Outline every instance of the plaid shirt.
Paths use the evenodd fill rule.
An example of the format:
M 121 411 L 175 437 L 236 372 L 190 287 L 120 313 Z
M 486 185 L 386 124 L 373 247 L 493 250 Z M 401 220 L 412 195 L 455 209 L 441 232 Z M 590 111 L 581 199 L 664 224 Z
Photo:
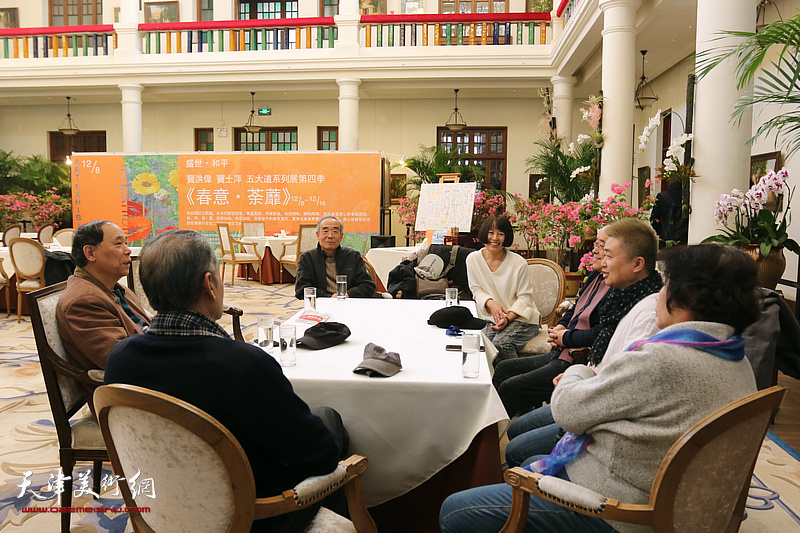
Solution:
M 230 335 L 220 326 L 214 321 L 202 314 L 192 310 L 187 309 L 182 311 L 172 312 L 159 312 L 153 319 L 146 333 L 148 334 L 182 336 L 211 336 L 231 339 Z

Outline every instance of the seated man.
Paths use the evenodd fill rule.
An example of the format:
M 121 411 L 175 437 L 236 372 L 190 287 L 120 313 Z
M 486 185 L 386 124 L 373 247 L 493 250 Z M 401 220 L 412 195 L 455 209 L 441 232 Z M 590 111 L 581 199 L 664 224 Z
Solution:
M 598 328 L 591 346 L 589 362 L 596 365 L 601 361 L 616 327 L 620 320 L 645 296 L 658 292 L 662 285 L 661 277 L 655 269 L 658 250 L 658 239 L 652 227 L 645 221 L 633 218 L 623 218 L 605 227 L 606 240 L 604 247 L 604 257 L 601 264 L 605 284 L 615 290 L 606 298 L 600 311 Z M 541 365 L 537 358 L 523 358 L 499 362 L 492 380 L 510 417 L 525 412 L 535 405 L 547 400 L 552 392 L 552 378 L 561 371 L 549 365 L 540 369 Z
M 318 297 L 336 296 L 336 275 L 347 275 L 347 297 L 372 298 L 377 287 L 368 272 L 360 253 L 355 250 L 340 246 L 343 236 L 343 225 L 340 219 L 332 215 L 325 215 L 318 221 L 316 233 L 319 242 L 316 248 L 305 252 L 299 257 L 295 288 L 296 297 L 301 300 L 304 298 L 304 289 L 308 287 L 316 287 Z
M 293 391 L 276 360 L 256 346 L 233 340 L 216 322 L 222 315 L 224 286 L 219 274 L 217 259 L 208 240 L 198 232 L 187 230 L 167 230 L 145 246 L 141 256 L 140 277 L 144 290 L 157 313 L 146 333 L 123 340 L 112 350 L 105 373 L 105 382 L 133 384 L 168 394 L 188 402 L 207 412 L 230 430 L 242 446 L 252 466 L 258 497 L 276 496 L 310 476 L 327 474 L 336 467 L 342 449 L 346 454 L 347 436 L 337 412 L 326 408 L 320 410 L 336 432 L 336 437 Z M 313 508 L 255 522 L 253 531 L 302 531 L 317 511 Z
M 68 278 L 66 288 L 59 298 L 56 311 L 58 329 L 67 354 L 77 363 L 86 369 L 105 368 L 109 352 L 118 341 L 135 334 L 142 333 L 142 329 L 149 324 L 150 319 L 133 292 L 117 283 L 119 279 L 127 275 L 131 266 L 131 251 L 127 244 L 127 237 L 120 227 L 110 222 L 99 220 L 82 225 L 74 232 L 71 255 L 76 264 L 75 273 Z

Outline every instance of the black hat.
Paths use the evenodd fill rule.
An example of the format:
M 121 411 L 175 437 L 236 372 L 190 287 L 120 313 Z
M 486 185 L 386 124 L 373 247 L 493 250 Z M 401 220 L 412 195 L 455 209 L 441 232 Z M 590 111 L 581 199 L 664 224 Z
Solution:
M 389 377 L 398 373 L 402 368 L 399 354 L 395 352 L 388 352 L 383 348 L 372 343 L 370 343 L 365 347 L 363 360 L 352 372 L 365 374 L 371 377 Z
M 461 306 L 450 306 L 438 310 L 433 313 L 428 320 L 428 324 L 437 326 L 446 329 L 453 325 L 463 329 L 482 329 L 488 323 L 484 320 L 473 317 L 468 308 Z
M 298 346 L 302 346 L 316 350 L 322 349 L 341 344 L 351 333 L 348 327 L 344 324 L 336 322 L 321 322 L 306 329 L 304 335 L 297 340 Z

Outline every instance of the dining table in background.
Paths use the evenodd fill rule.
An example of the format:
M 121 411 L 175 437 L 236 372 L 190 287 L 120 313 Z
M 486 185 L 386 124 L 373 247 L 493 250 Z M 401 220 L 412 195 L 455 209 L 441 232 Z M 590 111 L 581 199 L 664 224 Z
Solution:
M 366 259 L 370 262 L 385 287 L 388 288 L 388 276 L 390 271 L 395 267 L 422 248 L 422 244 L 411 247 L 385 247 L 371 248 L 365 255 Z
M 330 315 L 328 321 L 346 323 L 352 334 L 343 344 L 321 350 L 297 349 L 296 366 L 283 369 L 297 394 L 311 406 L 330 406 L 340 413 L 350 436 L 350 452 L 367 456 L 371 465 L 363 478 L 366 501 L 382 532 L 438 531 L 438 510 L 444 498 L 451 493 L 471 487 L 502 482 L 499 449 L 499 433 L 507 424 L 507 414 L 492 384 L 488 360 L 483 356 L 478 379 L 462 378 L 460 349 L 448 352 L 446 345 L 460 345 L 460 338 L 445 335 L 445 330 L 427 324 L 428 316 L 444 306 L 444 301 L 369 299 L 345 299 L 319 298 L 317 310 Z M 365 346 L 371 342 L 400 355 L 403 370 L 391 377 L 370 377 L 352 371 L 363 360 Z M 297 323 L 298 314 L 287 323 L 296 323 L 299 339 L 309 325 Z M 279 360 L 277 349 L 271 354 Z
M 283 245 L 296 241 L 297 236 L 281 236 L 257 236 L 241 237 L 240 242 L 255 244 L 258 252 L 262 259 L 261 267 L 256 271 L 251 264 L 241 265 L 241 268 L 248 268 L 248 277 L 259 279 L 260 283 L 265 284 L 278 283 L 280 279 L 280 270 L 282 267 L 278 258 L 282 255 Z M 286 269 L 283 278 L 284 282 L 294 282 L 294 276 L 295 274 Z

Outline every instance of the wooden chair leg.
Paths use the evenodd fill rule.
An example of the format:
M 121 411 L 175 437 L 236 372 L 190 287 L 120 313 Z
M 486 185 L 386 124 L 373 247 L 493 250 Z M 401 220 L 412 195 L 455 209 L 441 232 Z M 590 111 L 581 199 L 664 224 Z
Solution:
M 235 262 L 232 263 L 231 280 L 231 284 L 232 286 L 235 285 L 235 279 L 236 269 L 237 263 Z
M 18 284 L 17 289 L 17 305 L 18 319 L 18 323 L 22 322 L 21 321 L 21 313 L 22 293 Z
M 93 466 L 93 492 L 99 495 L 100 494 L 102 473 L 103 463 L 102 461 L 94 461 Z
M 10 283 L 5 286 L 4 292 L 5 291 L 6 306 L 7 312 L 7 318 L 10 318 L 11 315 L 10 310 L 10 287 L 11 287 Z

